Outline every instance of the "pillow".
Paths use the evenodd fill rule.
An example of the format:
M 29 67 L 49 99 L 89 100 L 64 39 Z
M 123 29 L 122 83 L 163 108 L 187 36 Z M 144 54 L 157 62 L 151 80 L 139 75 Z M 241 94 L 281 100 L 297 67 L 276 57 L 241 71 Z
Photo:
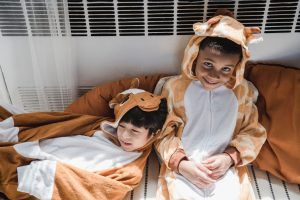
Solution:
M 116 81 L 98 86 L 94 88 L 81 97 L 65 109 L 65 112 L 69 112 L 73 113 L 84 114 L 99 116 L 109 117 L 113 117 L 113 109 L 110 109 L 108 104 L 111 99 L 119 93 L 125 90 L 130 88 L 131 84 L 136 78 L 130 78 L 122 80 Z M 155 89 L 156 84 L 160 78 L 167 76 L 162 74 L 156 74 L 158 75 L 141 76 L 137 77 L 138 81 L 138 88 L 151 92 Z
M 300 70 L 277 65 L 257 64 L 249 64 L 246 70 L 249 70 L 247 75 L 249 80 L 257 87 L 259 94 L 257 105 L 259 113 L 259 121 L 267 130 L 268 137 L 266 142 L 263 146 L 258 156 L 254 162 L 254 165 L 261 169 L 269 172 L 275 176 L 288 182 L 300 184 Z

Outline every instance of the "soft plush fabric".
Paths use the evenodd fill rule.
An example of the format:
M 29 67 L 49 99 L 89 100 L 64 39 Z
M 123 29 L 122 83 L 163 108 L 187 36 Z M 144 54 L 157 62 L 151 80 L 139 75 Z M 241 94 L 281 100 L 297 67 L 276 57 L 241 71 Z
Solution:
M 115 96 L 122 91 L 130 88 L 133 81 L 136 81 L 137 87 L 146 91 L 153 92 L 156 85 L 160 78 L 167 76 L 162 74 L 158 74 L 156 75 L 142 76 L 135 78 L 130 78 L 112 82 L 105 84 L 99 86 L 94 88 L 70 105 L 65 111 L 66 112 L 76 113 L 81 114 L 86 114 L 98 116 L 102 116 L 113 117 L 113 110 L 109 107 L 108 102 Z
M 230 17 L 221 15 L 213 17 L 204 23 L 197 23 L 193 26 L 195 33 L 190 40 L 185 50 L 182 65 L 182 74 L 169 79 L 163 87 L 162 95 L 167 97 L 169 109 L 169 113 L 173 113 L 180 118 L 180 125 L 171 135 L 163 133 L 161 138 L 159 138 L 155 145 L 156 149 L 162 160 L 158 186 L 157 199 L 203 199 L 211 195 L 212 199 L 255 199 L 252 191 L 252 187 L 247 175 L 247 165 L 255 159 L 259 151 L 266 139 L 266 131 L 258 122 L 258 115 L 256 107 L 252 101 L 255 94 L 255 88 L 247 81 L 243 78 L 245 66 L 245 64 L 249 57 L 247 45 L 255 39 L 255 35 L 259 38 L 259 34 L 255 34 L 260 29 L 244 27 L 241 23 Z M 196 76 L 194 68 L 199 53 L 200 42 L 207 37 L 221 37 L 226 38 L 242 46 L 243 57 L 234 69 L 233 73 L 228 82 L 224 85 L 209 91 L 205 90 Z M 239 154 L 239 162 L 236 162 L 236 168 L 229 171 L 209 189 L 204 189 L 194 188 L 195 186 L 176 173 L 182 153 L 180 150 L 184 150 L 186 158 L 196 163 L 214 155 L 223 153 L 228 148 L 235 149 Z M 230 190 L 225 187 L 227 181 L 230 182 Z M 178 162 L 173 165 L 170 164 Z
M 268 171 L 277 177 L 288 182 L 300 184 L 300 120 L 300 69 L 287 68 L 283 66 L 262 64 L 249 64 L 248 68 L 249 72 L 247 76 L 250 81 L 253 82 L 259 91 L 259 96 L 257 104 L 260 115 L 260 121 L 267 130 L 268 135 L 267 140 L 254 163 L 260 169 Z
M 0 105 L 0 191 L 6 194 L 9 199 L 29 199 L 29 194 L 39 199 L 52 199 L 56 200 L 67 199 L 89 199 L 114 200 L 124 199 L 127 193 L 137 187 L 141 180 L 148 156 L 152 150 L 152 145 L 159 133 L 146 142 L 146 144 L 135 151 L 126 151 L 120 147 L 116 131 L 117 125 L 124 115 L 132 108 L 136 106 L 146 112 L 156 111 L 159 107 L 162 97 L 153 94 L 140 89 L 129 89 L 118 95 L 109 102 L 114 109 L 115 119 L 109 119 L 99 116 L 85 115 L 62 112 L 47 112 L 27 113 L 14 115 Z M 166 123 L 166 129 L 173 128 L 172 124 Z

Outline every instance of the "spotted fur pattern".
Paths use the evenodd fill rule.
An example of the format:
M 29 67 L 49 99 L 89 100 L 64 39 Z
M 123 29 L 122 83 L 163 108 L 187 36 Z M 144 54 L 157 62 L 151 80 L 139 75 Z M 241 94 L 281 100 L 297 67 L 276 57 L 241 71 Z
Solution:
M 169 161 L 173 153 L 178 149 L 182 148 L 181 141 L 181 136 L 183 131 L 184 125 L 187 121 L 189 116 L 186 116 L 184 105 L 184 99 L 185 93 L 189 85 L 193 80 L 197 80 L 192 71 L 192 68 L 199 53 L 199 43 L 207 36 L 217 36 L 227 38 L 241 45 L 243 50 L 243 58 L 234 71 L 233 75 L 229 81 L 225 86 L 232 89 L 238 101 L 238 115 L 232 140 L 229 145 L 236 148 L 239 152 L 241 157 L 241 161 L 237 166 L 239 176 L 241 185 L 241 199 L 254 199 L 254 195 L 248 178 L 246 165 L 254 160 L 258 154 L 262 146 L 266 139 L 266 131 L 258 122 L 258 114 L 257 109 L 253 102 L 256 92 L 256 90 L 252 84 L 243 78 L 245 64 L 249 56 L 247 45 L 254 37 L 252 33 L 258 32 L 256 28 L 251 29 L 245 27 L 233 18 L 225 16 L 217 16 L 205 23 L 198 23 L 194 24 L 195 37 L 193 36 L 186 47 L 182 64 L 182 74 L 171 78 L 165 84 L 162 91 L 162 95 L 167 97 L 170 114 L 176 116 L 179 122 L 177 128 L 170 132 L 163 134 L 156 144 L 156 148 L 163 162 L 162 162 L 157 193 L 157 199 L 170 199 L 169 193 L 172 193 L 172 185 L 166 185 L 166 179 L 175 179 L 174 172 L 170 170 Z

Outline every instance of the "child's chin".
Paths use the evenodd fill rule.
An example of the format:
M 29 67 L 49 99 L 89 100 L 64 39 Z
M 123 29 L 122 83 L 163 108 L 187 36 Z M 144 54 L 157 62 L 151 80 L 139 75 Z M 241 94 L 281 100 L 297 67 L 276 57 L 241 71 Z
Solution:
M 219 85 L 215 85 L 213 86 L 209 85 L 205 85 L 203 88 L 207 91 L 211 91 L 219 87 L 221 86 Z
M 125 151 L 130 152 L 135 150 L 129 147 L 127 147 L 121 146 L 121 148 Z
M 221 86 L 221 84 L 220 83 L 212 84 L 208 83 L 207 81 L 203 79 L 204 80 L 200 80 L 201 83 L 204 90 L 205 88 L 206 91 L 210 91 L 217 88 Z

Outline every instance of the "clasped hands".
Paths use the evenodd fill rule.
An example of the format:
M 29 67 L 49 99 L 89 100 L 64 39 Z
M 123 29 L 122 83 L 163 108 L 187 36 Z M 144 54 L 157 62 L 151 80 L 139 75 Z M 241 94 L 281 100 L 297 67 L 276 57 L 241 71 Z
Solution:
M 196 162 L 188 160 L 182 160 L 179 164 L 178 169 L 179 173 L 199 188 L 207 188 L 211 186 L 213 184 L 222 176 L 223 176 L 232 165 L 233 161 L 229 155 L 225 153 L 221 153 L 223 154 L 218 154 L 210 157 L 206 159 L 201 162 Z

